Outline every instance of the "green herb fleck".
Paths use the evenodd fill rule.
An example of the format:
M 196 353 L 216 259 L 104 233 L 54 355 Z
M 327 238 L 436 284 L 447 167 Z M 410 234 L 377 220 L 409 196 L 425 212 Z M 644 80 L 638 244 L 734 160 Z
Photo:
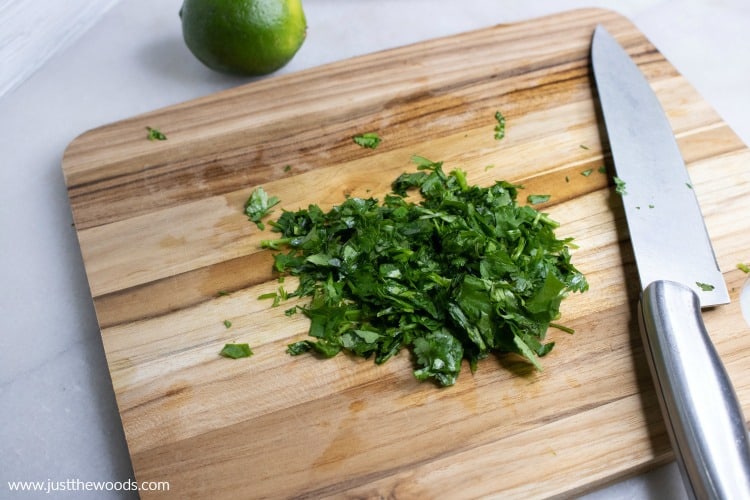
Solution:
M 715 286 L 710 284 L 700 282 L 696 282 L 696 284 L 702 291 L 707 292 L 715 290 Z
M 283 169 L 284 172 L 289 172 L 292 168 L 292 166 L 288 164 L 284 166 Z
M 655 206 L 656 205 L 650 204 L 649 203 L 648 208 L 653 209 Z
M 157 129 L 150 127 L 146 126 L 147 132 L 147 138 L 152 141 L 157 140 L 162 141 L 167 140 L 167 136 Z
M 497 123 L 494 129 L 494 138 L 499 141 L 505 137 L 505 131 L 506 121 L 504 115 L 500 111 L 496 111 L 494 116 Z
M 225 290 L 221 290 L 217 292 L 217 297 L 227 296 L 231 295 L 231 292 Z
M 278 198 L 274 196 L 269 197 L 263 188 L 259 186 L 251 194 L 245 204 L 245 213 L 252 222 L 254 222 L 259 229 L 263 230 L 265 227 L 261 220 L 272 212 L 271 208 L 280 202 Z
M 219 354 L 224 357 L 235 359 L 243 358 L 252 356 L 254 354 L 247 343 L 240 344 L 225 344 L 225 345 Z
M 224 325 L 227 329 L 231 327 L 232 326 L 232 322 L 228 320 L 224 320 L 223 323 Z
M 585 177 L 589 177 L 593 172 L 593 169 L 587 169 L 583 171 L 582 170 L 581 175 Z
M 403 173 L 391 184 L 392 192 L 382 199 L 350 197 L 326 212 L 315 204 L 294 212 L 284 212 L 271 225 L 280 238 L 262 242 L 263 247 L 275 250 L 273 270 L 299 278 L 298 288 L 285 296 L 308 299 L 296 308 L 309 319 L 309 338 L 288 345 L 287 352 L 293 356 L 309 352 L 329 358 L 343 351 L 383 363 L 407 347 L 413 351 L 415 363 L 414 374 L 418 380 L 430 379 L 443 386 L 455 383 L 463 359 L 467 359 L 472 370 L 492 352 L 518 354 L 540 369 L 538 358 L 548 353 L 555 343 L 544 340 L 548 329 L 559 317 L 561 300 L 570 293 L 588 290 L 586 279 L 571 263 L 572 238 L 556 239 L 554 232 L 559 224 L 529 205 L 521 206 L 516 202 L 518 186 L 501 181 L 487 188 L 470 185 L 461 169 L 445 173 L 440 163 L 415 155 L 416 172 Z M 405 199 L 415 189 L 422 194 L 418 203 Z M 281 300 L 280 290 L 260 297 Z
M 745 273 L 750 273 L 750 265 L 743 263 L 738 263 L 737 266 L 737 268 Z
M 627 194 L 625 181 L 614 175 L 613 179 L 615 184 L 615 191 L 619 194 L 623 196 Z
M 581 144 L 580 147 L 580 148 L 586 150 L 590 150 L 588 149 L 590 148 L 585 145 Z
M 565 182 L 568 183 L 570 182 L 569 176 L 566 175 L 565 178 Z
M 381 143 L 381 139 L 377 133 L 363 133 L 365 134 L 356 135 L 352 137 L 353 141 L 360 146 L 366 148 L 375 149 Z
M 689 189 L 693 189 L 693 185 L 691 183 L 687 182 L 686 185 Z
M 551 195 L 529 195 L 527 198 L 527 202 L 533 205 L 544 203 L 548 201 L 551 197 Z
M 599 173 L 606 174 L 607 171 L 606 166 L 602 165 L 597 169 Z

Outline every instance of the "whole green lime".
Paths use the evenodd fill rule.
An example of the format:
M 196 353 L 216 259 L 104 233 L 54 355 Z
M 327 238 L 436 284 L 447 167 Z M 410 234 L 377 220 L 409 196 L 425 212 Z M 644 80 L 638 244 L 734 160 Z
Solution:
M 183 35 L 186 45 L 196 58 L 211 69 L 223 72 L 255 76 L 268 74 L 286 65 L 298 51 L 306 37 L 307 23 L 300 0 L 184 0 L 180 13 Z

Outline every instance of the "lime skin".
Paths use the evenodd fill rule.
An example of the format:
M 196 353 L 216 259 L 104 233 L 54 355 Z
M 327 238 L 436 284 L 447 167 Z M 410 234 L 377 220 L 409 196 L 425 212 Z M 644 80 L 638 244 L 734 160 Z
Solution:
M 184 41 L 194 56 L 206 66 L 216 71 L 249 76 L 268 75 L 286 65 L 297 52 L 306 38 L 307 24 L 300 0 L 184 0 L 180 13 Z

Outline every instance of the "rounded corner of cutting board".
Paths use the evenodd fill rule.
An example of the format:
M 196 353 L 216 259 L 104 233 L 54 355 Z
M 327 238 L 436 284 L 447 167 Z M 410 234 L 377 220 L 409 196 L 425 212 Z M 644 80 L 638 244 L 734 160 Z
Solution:
M 75 150 L 78 148 L 85 150 L 89 148 L 87 139 L 91 136 L 96 134 L 98 130 L 105 127 L 107 125 L 102 125 L 85 131 L 80 133 L 67 144 L 63 152 L 61 163 L 63 173 L 66 179 L 68 178 L 68 174 L 74 163 L 74 161 L 71 157 L 75 154 Z

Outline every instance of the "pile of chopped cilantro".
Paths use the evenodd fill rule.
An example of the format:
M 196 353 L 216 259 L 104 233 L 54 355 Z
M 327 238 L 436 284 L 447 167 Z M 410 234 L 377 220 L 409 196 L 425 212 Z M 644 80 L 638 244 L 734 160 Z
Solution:
M 582 292 L 589 288 L 584 276 L 571 264 L 569 250 L 571 239 L 557 239 L 554 232 L 558 224 L 532 207 L 516 204 L 518 186 L 501 181 L 488 188 L 469 185 L 463 170 L 444 173 L 441 163 L 414 156 L 418 171 L 400 175 L 383 201 L 351 197 L 327 212 L 315 205 L 296 211 L 284 211 L 277 220 L 269 223 L 282 237 L 261 243 L 265 247 L 281 251 L 274 256 L 274 267 L 279 273 L 299 276 L 299 287 L 288 297 L 309 297 L 309 302 L 297 307 L 310 319 L 309 338 L 289 345 L 288 352 L 294 355 L 312 351 L 329 358 L 344 350 L 382 364 L 405 347 L 411 349 L 416 367 L 414 374 L 420 381 L 431 378 L 444 387 L 455 383 L 465 357 L 473 370 L 491 352 L 520 354 L 540 369 L 538 358 L 550 352 L 554 342 L 544 342 L 549 325 L 571 331 L 552 322 L 558 318 L 561 300 L 570 292 Z M 419 189 L 421 200 L 417 203 L 407 200 L 408 191 Z

